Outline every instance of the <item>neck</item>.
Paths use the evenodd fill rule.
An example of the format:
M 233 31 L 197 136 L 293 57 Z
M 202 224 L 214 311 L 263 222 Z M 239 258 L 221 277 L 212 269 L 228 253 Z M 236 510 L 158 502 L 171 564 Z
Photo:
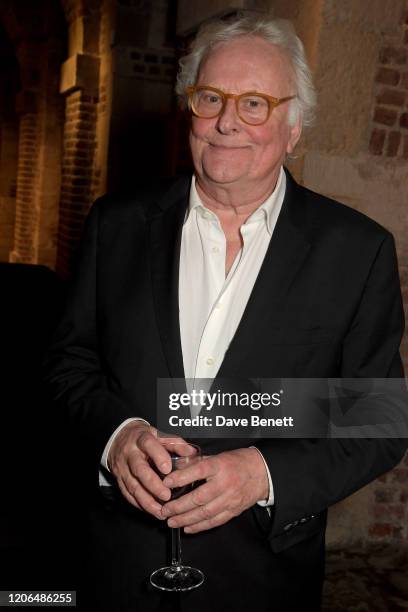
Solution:
M 272 194 L 276 187 L 279 176 L 280 168 L 264 182 L 244 186 L 237 184 L 219 185 L 207 180 L 202 176 L 196 176 L 196 188 L 201 200 L 206 207 L 217 213 L 229 213 L 246 219 Z

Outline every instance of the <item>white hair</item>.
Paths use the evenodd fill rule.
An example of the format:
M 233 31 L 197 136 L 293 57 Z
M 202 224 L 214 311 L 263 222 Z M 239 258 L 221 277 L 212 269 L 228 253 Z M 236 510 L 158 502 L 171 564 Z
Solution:
M 288 117 L 289 124 L 293 125 L 300 119 L 301 124 L 306 126 L 312 124 L 314 117 L 314 108 L 316 104 L 316 96 L 310 69 L 307 62 L 303 45 L 301 41 L 296 34 L 292 25 L 289 21 L 281 19 L 273 19 L 267 15 L 260 16 L 239 16 L 230 21 L 214 20 L 201 26 L 190 48 L 190 52 L 179 60 L 179 69 L 175 90 L 179 97 L 181 106 L 185 108 L 188 100 L 185 89 L 196 82 L 201 63 L 215 47 L 242 36 L 257 36 L 278 47 L 284 52 L 290 62 L 293 69 L 295 87 L 297 96 L 290 103 Z

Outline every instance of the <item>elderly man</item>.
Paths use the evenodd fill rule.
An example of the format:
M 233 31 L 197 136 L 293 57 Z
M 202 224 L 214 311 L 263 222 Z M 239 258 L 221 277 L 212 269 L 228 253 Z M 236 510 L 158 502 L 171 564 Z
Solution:
M 395 465 L 404 456 L 405 444 L 396 440 L 257 439 L 255 447 L 248 440 L 202 440 L 206 460 L 161 480 L 152 466 L 169 475 L 171 464 L 166 442 L 156 434 L 156 382 L 158 378 L 273 377 L 403 377 L 398 349 L 403 329 L 403 314 L 393 237 L 383 228 L 357 212 L 298 186 L 283 167 L 286 156 L 292 153 L 313 110 L 314 94 L 302 44 L 287 24 L 263 17 L 212 23 L 200 31 L 188 56 L 182 59 L 177 88 L 191 112 L 190 142 L 195 175 L 167 184 L 143 184 L 131 198 L 106 196 L 94 204 L 86 224 L 78 268 L 66 310 L 47 358 L 48 378 L 54 397 L 68 417 L 81 451 L 82 468 L 89 491 L 90 536 L 86 590 L 89 601 L 102 610 L 184 610 L 190 612 L 236 610 L 319 610 L 324 570 L 324 539 L 327 508 Z M 183 528 L 184 559 L 206 574 L 202 587 L 176 595 L 155 590 L 149 583 L 149 573 L 166 562 L 167 526 Z M 170 502 L 170 489 L 186 483 L 201 480 L 200 487 Z

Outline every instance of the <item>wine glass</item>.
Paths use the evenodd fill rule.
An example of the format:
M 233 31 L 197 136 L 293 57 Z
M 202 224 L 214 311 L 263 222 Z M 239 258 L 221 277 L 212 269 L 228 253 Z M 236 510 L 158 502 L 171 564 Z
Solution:
M 150 582 L 155 588 L 166 591 L 188 591 L 198 587 L 204 582 L 204 574 L 198 569 L 186 566 L 182 562 L 181 545 L 181 537 L 180 528 L 170 528 L 172 541 L 171 552 L 171 564 L 156 570 L 150 575 Z M 195 444 L 184 442 L 166 440 L 165 446 L 171 456 L 172 466 L 172 471 L 183 469 L 202 459 L 201 453 L 201 449 Z M 176 499 L 188 492 L 194 487 L 194 482 L 185 486 L 172 488 L 171 500 Z M 163 480 L 166 475 L 158 471 L 156 467 L 151 465 Z M 185 454 L 189 448 L 193 449 L 193 453 L 188 455 Z

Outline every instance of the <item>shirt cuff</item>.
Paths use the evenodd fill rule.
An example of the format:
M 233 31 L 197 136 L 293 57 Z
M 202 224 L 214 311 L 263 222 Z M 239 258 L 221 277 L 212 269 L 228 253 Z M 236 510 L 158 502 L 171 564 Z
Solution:
M 274 504 L 274 493 L 272 480 L 268 466 L 263 455 L 256 446 L 252 446 L 249 448 L 255 448 L 258 452 L 262 458 L 267 473 L 269 488 L 269 492 L 268 499 L 266 500 L 261 500 L 257 502 L 257 504 L 263 507 L 267 507 L 275 505 Z
M 115 430 L 110 437 L 106 445 L 101 458 L 101 464 L 103 468 L 110 472 L 107 461 L 108 455 L 112 444 L 117 434 L 121 431 L 124 426 L 133 421 L 141 421 L 145 423 L 150 427 L 150 423 L 141 418 L 135 417 L 127 419 L 120 424 Z

